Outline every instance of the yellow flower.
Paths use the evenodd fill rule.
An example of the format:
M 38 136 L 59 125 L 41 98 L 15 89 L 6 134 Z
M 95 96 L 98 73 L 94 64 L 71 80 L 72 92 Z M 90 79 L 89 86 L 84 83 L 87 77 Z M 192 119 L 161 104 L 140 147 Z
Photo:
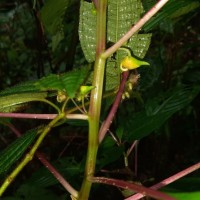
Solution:
M 142 65 L 150 65 L 149 63 L 144 61 L 138 60 L 135 58 L 131 56 L 127 56 L 121 61 L 120 68 L 122 71 L 126 71 L 138 68 L 139 67 Z
M 80 95 L 83 96 L 87 95 L 91 90 L 95 88 L 95 86 L 81 86 L 80 89 Z

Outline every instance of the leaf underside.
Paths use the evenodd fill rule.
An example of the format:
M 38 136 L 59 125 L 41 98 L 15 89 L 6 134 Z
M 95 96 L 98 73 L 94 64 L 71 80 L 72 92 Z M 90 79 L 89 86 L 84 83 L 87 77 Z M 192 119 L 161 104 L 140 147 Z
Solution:
M 136 23 L 140 18 L 144 11 L 140 0 L 108 0 L 107 19 L 107 47 L 115 43 Z M 96 13 L 92 12 L 94 8 L 93 4 L 85 1 L 81 1 L 80 13 L 79 32 L 79 36 L 83 52 L 88 62 L 92 62 L 95 60 L 96 38 Z M 119 86 L 120 80 L 120 71 L 119 67 L 121 59 L 126 55 L 123 51 L 118 51 L 113 57 L 108 59 L 106 65 L 105 90 L 107 91 L 115 89 Z M 144 57 L 149 47 L 151 39 L 151 34 L 141 34 L 135 33 L 123 47 L 129 48 L 132 52 L 133 55 L 140 58 Z

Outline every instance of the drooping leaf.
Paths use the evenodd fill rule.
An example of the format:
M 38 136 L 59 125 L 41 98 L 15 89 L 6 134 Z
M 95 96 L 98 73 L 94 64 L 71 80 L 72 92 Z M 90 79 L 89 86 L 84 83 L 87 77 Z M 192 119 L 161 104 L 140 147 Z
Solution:
M 33 93 L 10 94 L 11 95 L 0 96 L 0 112 L 12 112 L 20 107 L 20 103 L 21 104 L 33 101 L 41 101 L 47 97 L 47 93 L 45 92 L 31 92 Z
M 41 79 L 35 83 L 35 85 L 39 90 L 44 91 L 54 90 L 59 91 L 64 91 L 70 98 L 74 98 L 77 91 L 82 83 L 83 83 L 87 76 L 89 71 L 89 67 L 83 67 L 78 70 L 74 70 L 60 75 L 56 75 L 52 74 L 48 76 Z
M 33 141 L 36 137 L 39 130 L 40 129 L 36 129 L 28 131 L 26 134 L 25 134 L 21 136 L 21 137 L 17 139 L 5 149 L 0 153 L 0 174 L 4 173 L 5 172 L 22 156 L 25 151 Z
M 36 81 L 27 81 L 27 82 L 16 85 L 9 88 L 7 88 L 4 90 L 0 92 L 0 97 L 3 96 L 7 95 L 16 94 L 24 93 L 39 92 L 39 90 L 34 86 L 36 85 L 34 85 Z
M 124 125 L 124 129 L 127 134 L 125 136 L 128 141 L 131 141 L 135 139 L 140 139 L 148 135 L 154 131 L 160 128 L 163 123 L 170 118 L 173 114 L 182 109 L 190 103 L 197 95 L 200 91 L 200 87 L 196 86 L 198 87 L 185 87 L 179 88 L 174 90 L 173 93 L 168 93 L 164 94 L 166 95 L 164 99 L 159 99 L 159 101 L 157 96 L 150 104 L 148 109 L 149 110 L 144 110 L 138 113 L 137 113 L 133 116 L 129 116 L 127 121 L 123 121 L 122 127 Z M 150 106 L 151 104 L 152 106 L 151 108 Z
M 51 34 L 52 38 L 52 49 L 55 50 L 55 49 L 58 44 L 64 37 L 63 25 L 64 15 L 67 9 L 71 2 L 71 0 L 56 0 L 58 1 L 52 0 L 47 0 L 41 10 L 41 18 L 44 25 L 48 32 Z

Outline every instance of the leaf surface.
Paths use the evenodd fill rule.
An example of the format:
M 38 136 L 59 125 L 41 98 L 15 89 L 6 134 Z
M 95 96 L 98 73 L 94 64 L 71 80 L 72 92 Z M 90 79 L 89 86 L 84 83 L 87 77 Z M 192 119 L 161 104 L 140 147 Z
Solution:
M 0 174 L 4 173 L 5 172 L 21 157 L 25 151 L 33 141 L 36 137 L 37 135 L 38 129 L 34 129 L 29 131 L 25 134 L 19 138 L 17 139 L 5 149 L 0 153 Z
M 107 19 L 107 47 L 115 43 L 136 23 L 140 18 L 144 11 L 140 0 L 108 0 Z M 93 4 L 85 1 L 81 1 L 80 15 L 79 32 L 80 43 L 86 59 L 88 62 L 92 62 L 95 60 L 96 38 L 96 13 L 92 11 L 95 9 Z M 113 57 L 108 59 L 106 64 L 105 83 L 105 90 L 107 91 L 112 90 L 118 88 L 120 81 L 120 70 L 119 66 L 122 59 L 126 55 L 123 51 L 118 51 Z M 143 58 L 145 55 L 149 47 L 151 39 L 151 34 L 143 34 L 135 33 L 130 39 L 123 47 L 129 48 L 136 57 Z
M 67 94 L 70 98 L 74 98 L 79 88 L 86 78 L 89 72 L 89 67 L 82 67 L 81 69 L 75 70 L 59 75 L 52 74 L 46 77 L 44 77 L 35 83 L 36 88 L 41 91 L 50 91 L 48 90 L 63 91 L 67 93 Z
M 67 9 L 71 2 L 71 0 L 56 0 L 58 1 L 52 0 L 49 0 L 45 1 L 45 4 L 41 10 L 41 18 L 45 27 L 52 37 L 52 48 L 54 51 L 60 41 L 64 38 L 64 34 L 63 25 L 64 15 Z
M 140 139 L 150 134 L 154 131 L 159 129 L 173 114 L 182 109 L 190 103 L 197 95 L 200 91 L 200 86 L 195 86 L 197 87 L 182 87 L 174 90 L 172 94 L 168 93 L 164 94 L 166 95 L 164 99 L 159 99 L 159 97 L 157 97 L 151 102 L 149 106 L 153 105 L 147 109 L 135 114 L 134 116 L 130 116 L 128 117 L 129 119 L 125 121 L 121 120 L 124 122 L 120 125 L 123 126 L 126 133 L 125 138 L 129 141 L 135 140 L 136 139 Z
M 0 98 L 0 112 L 11 112 L 15 110 L 21 105 L 18 104 L 21 104 L 33 101 L 39 101 L 45 99 L 47 97 L 47 93 L 45 92 L 32 92 L 34 93 L 29 93 L 13 94 L 2 96 Z

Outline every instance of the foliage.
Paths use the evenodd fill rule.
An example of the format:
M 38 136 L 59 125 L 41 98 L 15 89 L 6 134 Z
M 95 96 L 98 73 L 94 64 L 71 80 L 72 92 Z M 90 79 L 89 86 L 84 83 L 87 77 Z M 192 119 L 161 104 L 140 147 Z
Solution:
M 107 32 L 107 44 L 110 45 L 118 41 L 130 28 L 134 24 L 138 21 L 140 17 L 144 12 L 141 2 L 136 0 L 128 0 L 120 1 L 108 0 L 108 7 Z M 79 32 L 80 41 L 82 49 L 86 58 L 88 62 L 92 62 L 95 60 L 96 42 L 96 13 L 91 11 L 94 10 L 94 5 L 86 1 L 81 1 L 80 13 Z M 124 52 L 118 51 L 114 57 L 107 60 L 105 83 L 106 91 L 112 90 L 117 88 L 120 82 L 120 72 L 119 67 L 121 59 L 125 56 Z M 143 59 L 149 47 L 151 39 L 151 34 L 145 34 L 137 33 L 132 36 L 127 43 L 123 45 L 123 47 L 130 48 L 133 52 L 134 55 Z M 126 10 L 126 12 L 123 11 Z M 134 11 L 137 10 L 137 12 Z
M 51 134 L 44 139 L 41 149 L 47 154 L 52 165 L 76 188 L 81 188 L 82 178 L 88 180 L 84 175 L 87 162 L 86 149 L 87 143 L 92 141 L 90 131 L 94 118 L 91 107 L 92 102 L 99 101 L 92 96 L 97 87 L 92 85 L 95 75 L 90 65 L 96 62 L 97 36 L 96 32 L 100 30 L 96 25 L 98 8 L 95 2 L 81 0 L 81 1 L 62 0 L 57 1 L 49 0 L 43 2 L 39 1 L 26 2 L 22 1 L 0 2 L 1 15 L 0 28 L 1 89 L 0 96 L 0 112 L 16 112 L 20 111 L 48 113 L 53 111 L 42 104 L 28 104 L 34 101 L 46 103 L 56 108 L 56 114 L 64 114 L 61 120 L 52 125 L 43 125 L 42 120 L 37 122 L 9 120 L 26 133 L 16 140 L 6 128 L 1 128 L 1 145 L 6 146 L 0 153 L 0 171 L 1 177 L 6 178 L 7 174 L 21 162 L 31 146 L 42 133 L 54 127 Z M 138 177 L 149 176 L 144 180 L 139 180 L 144 184 L 151 178 L 159 179 L 175 172 L 173 166 L 178 162 L 174 157 L 176 156 L 182 161 L 181 168 L 200 160 L 195 154 L 200 151 L 199 147 L 194 147 L 199 139 L 199 126 L 197 122 L 199 118 L 199 104 L 197 100 L 200 91 L 199 70 L 198 19 L 199 15 L 196 10 L 200 5 L 199 1 L 195 0 L 190 1 L 184 0 L 178 1 L 170 0 L 164 8 L 137 32 L 122 46 L 125 50 L 119 49 L 106 60 L 101 115 L 101 121 L 104 121 L 122 80 L 120 65 L 127 52 L 140 60 L 146 57 L 151 66 L 147 68 L 142 68 L 131 72 L 126 84 L 124 93 L 127 98 L 121 101 L 120 108 L 109 131 L 110 133 L 99 146 L 96 162 L 96 173 L 104 176 L 122 178 L 129 181 L 134 179 L 133 154 L 128 155 L 127 151 L 136 140 L 140 140 L 140 150 L 152 151 L 153 155 L 157 151 L 146 149 L 145 144 L 146 140 L 154 146 L 162 133 L 165 148 L 169 151 L 175 151 L 173 160 L 158 161 L 152 156 L 146 167 L 142 166 Z M 15 193 L 16 186 L 11 187 L 9 196 L 1 198 L 4 200 L 28 198 L 33 199 L 70 199 L 48 168 L 42 167 L 33 160 L 31 164 L 32 168 L 23 171 L 23 177 L 16 179 L 17 190 Z M 152 0 L 143 1 L 137 0 L 108 0 L 106 27 L 106 50 L 115 43 L 158 1 Z M 198 199 L 199 191 L 194 189 L 189 195 L 185 187 L 177 188 L 177 184 L 168 189 L 164 190 L 178 199 Z M 181 144 L 188 134 L 190 138 L 186 146 L 189 153 L 182 155 L 185 151 L 176 152 L 176 146 L 170 146 L 170 141 L 176 139 Z M 157 175 L 155 171 L 159 165 L 170 165 L 169 169 L 164 169 L 164 174 Z M 187 185 L 198 184 L 198 173 L 195 178 L 186 180 Z M 96 199 L 99 187 L 95 185 L 90 197 Z M 79 114 L 80 118 L 68 119 L 68 114 Z M 43 126 L 39 128 L 28 130 L 35 124 Z M 141 162 L 146 163 L 146 157 L 141 154 Z M 181 127 L 171 125 L 174 119 Z M 161 151 L 158 157 L 169 157 Z M 154 170 L 148 168 L 153 162 L 156 166 Z M 81 88 L 90 88 L 83 94 Z M 132 79 L 140 74 L 139 80 Z M 184 133 L 182 137 L 175 131 Z M 108 199 L 108 195 L 100 198 Z M 89 126 L 89 141 L 87 136 Z M 79 32 L 80 43 L 78 43 L 78 36 Z M 94 128 L 91 135 L 95 135 Z M 185 159 L 180 159 L 184 155 Z
M 21 137 L 16 140 L 5 149 L 1 152 L 0 157 L 0 174 L 5 173 L 13 164 L 14 163 L 22 156 L 25 151 L 33 141 L 37 135 L 38 130 L 31 130 L 29 131 Z

